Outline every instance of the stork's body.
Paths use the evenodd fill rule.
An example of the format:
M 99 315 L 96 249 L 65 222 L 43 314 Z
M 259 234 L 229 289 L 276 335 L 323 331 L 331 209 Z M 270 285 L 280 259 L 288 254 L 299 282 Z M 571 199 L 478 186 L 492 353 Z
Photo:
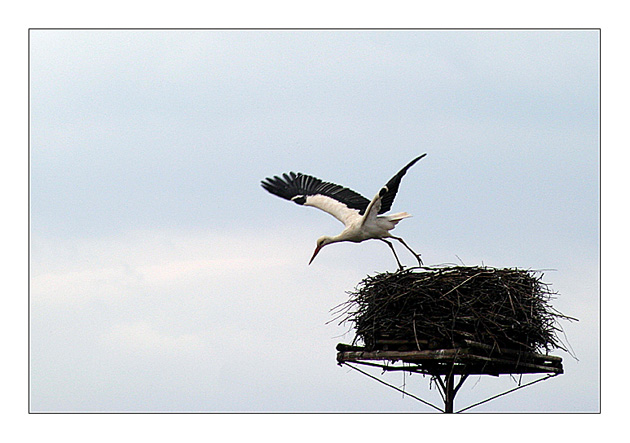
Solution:
M 411 216 L 405 212 L 388 215 L 378 215 L 389 211 L 397 192 L 402 178 L 410 167 L 427 154 L 423 154 L 410 162 L 387 183 L 371 201 L 350 189 L 306 175 L 292 172 L 279 177 L 268 178 L 261 183 L 264 189 L 275 195 L 305 206 L 312 206 L 331 214 L 345 225 L 345 229 L 339 234 L 335 236 L 323 236 L 318 239 L 317 246 L 309 264 L 324 246 L 333 243 L 345 241 L 360 242 L 370 239 L 378 239 L 388 244 L 392 251 L 400 268 L 402 267 L 392 244 L 386 239 L 391 238 L 400 241 L 417 259 L 419 264 L 423 265 L 419 254 L 415 253 L 405 242 L 402 238 L 393 236 L 390 232 L 400 220 Z

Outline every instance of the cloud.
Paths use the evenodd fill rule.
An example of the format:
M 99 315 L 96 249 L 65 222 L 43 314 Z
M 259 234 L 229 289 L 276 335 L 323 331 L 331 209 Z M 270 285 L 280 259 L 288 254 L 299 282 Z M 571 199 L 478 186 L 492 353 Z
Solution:
M 176 357 L 178 353 L 192 353 L 201 351 L 203 347 L 202 339 L 198 335 L 192 334 L 188 334 L 174 335 L 165 333 L 154 326 L 145 321 L 140 321 L 128 324 L 114 324 L 109 331 L 103 334 L 102 339 L 105 347 L 124 351 L 134 355 L 141 355 L 145 353 L 158 353 Z
M 85 239 L 32 239 L 37 246 L 32 258 L 31 307 L 31 336 L 33 409 L 38 410 L 135 410 L 209 408 L 213 410 L 258 408 L 265 409 L 265 398 L 253 403 L 251 398 L 234 403 L 221 385 L 239 383 L 234 377 L 243 375 L 253 380 L 255 371 L 273 372 L 282 367 L 291 368 L 296 355 L 320 356 L 317 365 L 328 363 L 334 368 L 334 336 L 340 333 L 336 326 L 325 324 L 330 318 L 329 309 L 342 301 L 344 294 L 326 290 L 333 279 L 347 279 L 343 274 L 333 277 L 323 261 L 320 269 L 306 265 L 313 244 L 297 235 L 281 235 L 277 233 L 238 231 L 221 233 L 205 231 L 152 231 L 134 231 L 122 237 Z M 151 383 L 177 385 L 185 392 L 206 392 L 205 400 L 195 393 L 189 403 L 177 400 L 178 394 L 165 387 L 160 401 L 155 401 Z M 303 347 L 309 343 L 320 343 L 317 353 Z M 350 281 L 338 282 L 339 287 L 351 287 Z M 243 369 L 234 372 L 228 369 L 233 365 Z M 305 260 L 295 260 L 301 254 Z
M 38 246 L 31 265 L 33 274 L 31 304 L 32 402 L 34 410 L 210 410 L 214 411 L 325 410 L 414 410 L 418 407 L 408 399 L 389 397 L 378 406 L 371 395 L 380 388 L 335 365 L 335 343 L 352 340 L 345 335 L 350 325 L 326 324 L 332 317 L 330 309 L 348 298 L 343 291 L 352 289 L 372 265 L 388 269 L 394 265 L 389 252 L 378 243 L 338 244 L 311 266 L 307 265 L 315 237 L 296 228 L 293 232 L 236 230 L 229 232 L 161 230 L 135 231 L 120 237 L 84 239 L 32 239 Z M 462 391 L 462 402 L 473 402 L 513 386 L 509 381 L 496 382 L 480 381 Z M 565 360 L 569 373 L 593 369 L 590 353 L 582 344 L 583 331 L 572 329 L 570 337 L 583 363 Z M 406 381 L 410 391 L 431 398 L 435 392 L 427 391 L 427 380 L 417 376 Z M 566 402 L 554 400 L 547 408 L 571 409 Z M 389 383 L 402 383 L 400 376 L 387 374 Z M 557 386 L 566 386 L 572 379 L 556 381 Z M 571 280 L 557 279 L 563 288 Z M 537 404 L 522 403 L 535 410 Z M 587 409 L 589 402 L 576 405 Z

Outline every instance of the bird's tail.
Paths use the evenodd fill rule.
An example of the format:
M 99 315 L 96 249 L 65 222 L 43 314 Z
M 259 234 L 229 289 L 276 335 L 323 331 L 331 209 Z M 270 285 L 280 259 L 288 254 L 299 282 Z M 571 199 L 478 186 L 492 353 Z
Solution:
M 411 217 L 412 215 L 406 212 L 402 212 L 398 213 L 385 216 L 387 220 L 396 224 L 401 220 L 405 218 Z

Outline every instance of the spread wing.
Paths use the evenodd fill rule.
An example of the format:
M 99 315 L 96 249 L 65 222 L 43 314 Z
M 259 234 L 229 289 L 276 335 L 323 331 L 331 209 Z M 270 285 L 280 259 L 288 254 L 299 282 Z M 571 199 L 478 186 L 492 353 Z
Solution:
M 316 207 L 332 215 L 346 225 L 352 220 L 363 215 L 370 203 L 368 199 L 352 190 L 330 182 L 325 182 L 320 179 L 300 173 L 289 172 L 284 174 L 280 177 L 267 178 L 261 182 L 263 188 L 273 194 L 301 205 Z
M 414 159 L 403 168 L 393 177 L 386 184 L 379 192 L 380 200 L 380 207 L 378 210 L 378 214 L 382 214 L 390 210 L 396 195 L 397 194 L 402 177 L 406 174 L 407 170 L 426 155 L 426 153 Z

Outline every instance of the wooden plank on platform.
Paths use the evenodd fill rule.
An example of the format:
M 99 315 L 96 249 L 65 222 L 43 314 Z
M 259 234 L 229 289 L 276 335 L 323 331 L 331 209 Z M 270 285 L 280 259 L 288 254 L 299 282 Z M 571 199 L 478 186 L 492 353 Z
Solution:
M 376 360 L 406 361 L 439 360 L 451 360 L 462 352 L 457 349 L 443 349 L 439 350 L 409 351 L 385 351 L 381 350 L 369 351 L 350 351 L 338 353 L 338 361 Z
M 415 365 L 409 367 L 408 372 L 424 372 L 443 375 L 451 372 L 459 374 L 486 374 L 491 375 L 529 373 L 563 373 L 561 358 L 557 357 L 534 354 L 536 358 L 528 358 L 521 353 L 517 353 L 508 355 L 496 353 L 489 355 L 483 349 L 481 354 L 473 349 L 465 348 L 413 351 L 393 351 L 377 350 L 373 351 L 353 350 L 344 351 L 337 354 L 338 363 L 352 362 L 363 363 L 381 367 L 388 371 L 387 364 L 371 363 L 366 362 L 393 362 L 400 361 Z M 405 370 L 404 366 L 395 368 L 391 370 Z M 341 349 L 346 349 L 351 346 L 345 346 Z
M 482 349 L 489 351 L 498 355 L 513 355 L 530 359 L 536 359 L 553 361 L 562 362 L 562 357 L 524 351 L 520 351 L 516 350 L 499 348 L 485 344 L 469 340 L 464 340 L 464 343 L 471 347 Z

